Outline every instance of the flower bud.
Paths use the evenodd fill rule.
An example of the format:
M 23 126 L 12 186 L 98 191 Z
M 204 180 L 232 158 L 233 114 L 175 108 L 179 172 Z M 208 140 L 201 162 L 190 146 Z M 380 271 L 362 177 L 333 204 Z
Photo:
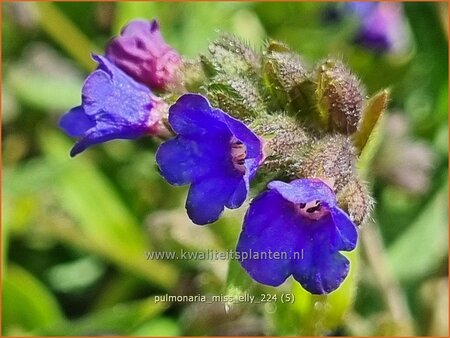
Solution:
M 317 89 L 316 93 L 317 97 L 317 107 L 323 122 L 329 129 L 338 131 L 344 134 L 353 134 L 357 129 L 361 114 L 364 98 L 364 91 L 358 79 L 345 66 L 341 61 L 328 59 L 317 67 Z
M 352 143 L 346 136 L 339 134 L 332 134 L 315 141 L 315 143 L 309 148 L 298 173 L 298 177 L 313 177 L 327 180 L 332 183 L 335 192 L 339 192 L 351 179 L 355 174 L 355 162 L 356 158 L 354 149 Z
M 270 88 L 271 92 L 277 100 L 279 107 L 283 109 L 293 102 L 297 102 L 297 99 L 302 95 L 298 92 L 301 90 L 300 85 L 308 80 L 307 72 L 302 61 L 299 56 L 283 44 L 275 41 L 272 41 L 268 46 L 263 61 L 263 70 L 266 83 Z M 295 111 L 299 109 L 305 111 L 304 107 L 292 107 Z
M 179 84 L 188 92 L 200 92 L 202 87 L 206 80 L 206 76 L 202 66 L 200 60 L 190 60 L 184 59 L 182 64 L 180 68 L 180 74 L 182 74 L 182 82 Z M 174 90 L 170 93 L 175 93 L 179 96 L 177 91 Z
M 249 78 L 241 77 L 233 77 L 217 76 L 207 85 L 207 94 L 213 103 L 214 104 L 231 115 L 237 118 L 245 121 L 249 121 L 259 114 L 264 111 L 265 108 L 263 99 L 258 89 L 257 84 L 253 83 Z
M 291 116 L 281 114 L 271 115 L 266 114 L 258 117 L 250 124 L 251 128 L 266 142 L 264 149 L 265 155 L 265 159 L 259 171 L 264 175 L 272 177 L 289 179 L 296 178 L 304 159 L 304 153 L 309 147 L 313 139 L 301 125 Z
M 121 30 L 120 35 L 112 39 L 109 43 L 106 49 L 106 57 L 117 66 L 137 81 L 142 83 L 153 89 L 161 90 L 166 89 L 177 82 L 177 73 L 181 63 L 181 59 L 179 55 L 173 48 L 166 44 L 159 29 L 159 23 L 155 20 L 149 22 L 141 20 L 136 20 L 131 22 Z
M 355 176 L 337 193 L 337 199 L 339 204 L 341 208 L 347 212 L 353 222 L 358 226 L 364 223 L 368 219 L 373 208 L 374 203 L 372 198 L 371 198 L 366 186 L 359 180 Z
M 204 55 L 200 57 L 206 74 L 211 77 L 220 74 L 225 74 L 231 77 L 236 75 L 255 76 L 260 66 L 259 56 L 252 50 L 250 46 L 238 38 L 228 34 L 223 34 L 209 45 L 209 55 Z

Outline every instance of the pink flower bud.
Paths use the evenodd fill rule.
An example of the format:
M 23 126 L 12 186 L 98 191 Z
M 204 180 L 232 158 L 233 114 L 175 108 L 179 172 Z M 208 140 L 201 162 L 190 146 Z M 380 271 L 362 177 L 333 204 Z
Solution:
M 164 40 L 159 29 L 159 23 L 155 20 L 149 22 L 141 20 L 134 20 L 122 29 L 120 35 L 112 39 L 109 43 L 106 49 L 106 57 L 130 76 L 136 80 L 146 85 L 152 89 L 161 90 L 168 88 L 177 81 L 177 72 L 181 63 L 180 56 L 177 51 L 167 44 Z

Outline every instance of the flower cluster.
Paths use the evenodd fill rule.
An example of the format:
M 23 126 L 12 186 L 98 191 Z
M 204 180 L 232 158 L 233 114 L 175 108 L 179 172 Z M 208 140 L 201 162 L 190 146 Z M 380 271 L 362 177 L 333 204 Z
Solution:
M 246 214 L 237 246 L 242 266 L 254 280 L 266 285 L 279 286 L 291 275 L 308 291 L 315 294 L 325 294 L 337 289 L 348 274 L 349 262 L 340 252 L 353 250 L 357 243 L 357 227 L 368 215 L 370 199 L 355 170 L 355 161 L 360 151 L 361 138 L 368 137 L 366 126 L 360 129 L 360 120 L 364 118 L 365 95 L 360 83 L 340 60 L 327 59 L 310 71 L 303 64 L 300 57 L 282 43 L 272 41 L 262 53 L 258 53 L 236 38 L 226 35 L 211 44 L 208 55 L 204 55 L 189 68 L 176 51 L 163 41 L 157 21 L 148 22 L 132 21 L 107 46 L 105 56 L 93 55 L 99 67 L 86 79 L 82 92 L 82 104 L 72 109 L 61 118 L 60 125 L 70 136 L 79 138 L 71 152 L 72 157 L 92 145 L 115 139 L 131 139 L 147 135 L 163 139 L 156 153 L 156 161 L 162 176 L 172 185 L 190 185 L 185 207 L 189 217 L 195 224 L 204 225 L 217 221 L 225 208 L 233 209 L 241 207 L 248 197 L 252 181 L 256 176 L 267 183 L 267 190 L 260 192 L 251 202 Z M 262 253 L 272 251 L 288 253 L 283 259 L 257 259 L 245 253 L 250 251 Z M 164 100 L 151 91 L 165 92 Z M 192 77 L 192 69 L 199 73 Z M 300 251 L 302 256 L 291 255 Z

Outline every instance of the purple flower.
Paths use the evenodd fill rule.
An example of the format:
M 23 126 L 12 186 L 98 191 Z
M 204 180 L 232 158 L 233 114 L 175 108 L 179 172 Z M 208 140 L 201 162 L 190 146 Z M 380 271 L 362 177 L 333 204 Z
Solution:
M 69 136 L 80 138 L 70 152 L 73 157 L 90 146 L 115 139 L 133 139 L 148 134 L 158 134 L 160 126 L 161 111 L 166 105 L 162 100 L 152 94 L 148 88 L 136 82 L 104 57 L 93 54 L 93 59 L 99 64 L 98 68 L 87 77 L 82 90 L 82 105 L 71 109 L 59 121 L 60 126 Z
M 106 49 L 106 57 L 112 62 L 136 80 L 147 85 L 153 89 L 165 89 L 171 84 L 176 81 L 176 74 L 181 62 L 180 56 L 173 48 L 166 44 L 160 32 L 158 22 L 155 20 L 149 22 L 141 20 L 136 20 L 131 22 L 123 28 L 119 36 L 112 39 L 109 43 Z
M 376 2 L 348 2 L 344 4 L 344 5 L 346 9 L 356 14 L 357 15 L 362 19 L 364 19 L 368 17 L 377 9 L 378 3 Z
M 401 51 L 407 48 L 409 35 L 407 33 L 403 16 L 401 5 L 397 3 L 379 2 L 347 2 L 344 4 L 330 4 L 325 7 L 322 13 L 322 19 L 325 24 L 332 24 L 343 20 L 347 17 L 353 15 L 357 21 L 357 30 L 353 40 L 354 43 L 377 53 L 381 53 L 391 51 Z
M 249 188 L 249 183 L 263 159 L 262 142 L 247 126 L 219 109 L 211 107 L 206 98 L 197 94 L 185 94 L 169 109 L 169 123 L 177 136 L 161 145 L 156 154 L 156 160 L 162 175 L 168 182 L 174 185 L 184 185 L 191 184 L 186 203 L 187 212 L 192 221 L 197 224 L 207 224 L 217 220 L 225 207 L 232 209 L 240 207 L 246 198 Z
M 402 17 L 401 8 L 400 4 L 390 3 L 364 2 L 351 2 L 346 4 L 347 8 L 355 14 L 360 19 L 360 26 L 354 40 L 355 43 L 377 52 L 384 52 L 398 48 L 403 43 L 406 38 L 406 34 Z
M 349 261 L 338 251 L 350 251 L 355 248 L 357 241 L 357 232 L 356 227 L 345 213 L 337 205 L 335 196 L 331 188 L 319 179 L 300 179 L 287 183 L 275 180 L 268 185 L 268 189 L 253 200 L 245 217 L 243 228 L 237 246 L 237 251 L 242 265 L 252 278 L 263 284 L 277 286 L 283 283 L 291 274 L 305 289 L 314 294 L 320 294 L 329 293 L 338 288 L 348 274 L 349 268 Z

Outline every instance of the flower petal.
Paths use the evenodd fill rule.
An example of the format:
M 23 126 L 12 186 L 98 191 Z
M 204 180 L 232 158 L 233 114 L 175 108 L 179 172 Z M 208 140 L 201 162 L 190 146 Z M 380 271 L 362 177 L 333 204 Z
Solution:
M 337 207 L 331 209 L 331 212 L 333 220 L 340 238 L 341 242 L 338 247 L 339 250 L 346 251 L 351 251 L 356 247 L 358 235 L 356 227 L 354 223 L 350 219 L 344 211 Z
M 256 159 L 261 160 L 262 156 L 262 143 L 260 138 L 255 134 L 242 122 L 229 115 L 224 115 L 224 119 L 229 128 L 235 137 L 241 141 L 246 144 L 247 158 Z
M 87 77 L 82 91 L 83 99 L 83 106 L 87 115 L 100 119 L 106 119 L 101 115 L 115 116 L 114 121 L 116 124 L 119 120 L 122 127 L 126 127 L 130 126 L 144 130 L 156 122 L 150 113 L 153 107 L 152 98 L 152 94 L 148 88 L 136 82 L 102 56 L 94 55 L 93 57 L 99 64 L 99 68 Z
M 158 150 L 156 160 L 161 170 L 161 174 L 171 183 L 176 185 L 191 184 L 186 204 L 189 217 L 197 224 L 204 224 L 214 222 L 219 217 L 225 206 L 231 209 L 240 207 L 245 200 L 249 189 L 249 181 L 254 175 L 262 157 L 262 146 L 259 138 L 241 122 L 232 118 L 219 109 L 212 108 L 206 98 L 197 94 L 184 94 L 169 110 L 169 122 L 172 128 L 178 135 L 173 139 L 162 144 Z M 259 158 L 248 158 L 249 150 L 252 155 Z
M 247 196 L 249 190 L 249 186 L 248 179 L 242 178 L 241 178 L 235 190 L 228 201 L 227 202 L 225 206 L 230 209 L 235 209 L 240 207 L 244 202 Z
M 325 249 L 323 246 L 315 245 L 304 250 L 304 258 L 301 260 L 297 260 L 293 266 L 293 277 L 308 291 L 314 294 L 326 294 L 335 290 L 340 286 L 347 275 L 349 270 L 349 263 L 348 259 L 338 252 L 326 254 L 321 250 Z
M 212 108 L 206 98 L 197 94 L 186 94 L 181 96 L 175 104 L 170 107 L 169 114 L 169 122 L 173 130 L 178 134 L 191 137 L 200 138 L 203 136 L 214 135 L 214 137 L 223 139 L 223 142 L 228 142 L 232 135 L 227 126 L 222 120 L 223 112 Z
M 224 120 L 227 125 L 234 136 L 246 145 L 246 163 L 252 164 L 246 169 L 250 170 L 249 176 L 252 178 L 256 170 L 263 160 L 263 144 L 260 138 L 249 129 L 245 124 L 238 120 L 228 115 L 224 115 Z
M 149 89 L 139 84 L 116 67 L 103 57 L 95 55 L 93 57 L 99 64 L 99 68 L 89 75 L 85 82 L 82 92 L 82 106 L 76 107 L 71 110 L 61 118 L 60 125 L 69 135 L 81 138 L 73 148 L 70 156 L 74 156 L 92 145 L 115 139 L 133 139 L 153 132 L 151 128 L 161 119 L 159 109 L 155 106 L 162 101 L 154 96 Z
M 162 176 L 170 183 L 174 185 L 182 185 L 191 183 L 216 170 L 232 171 L 232 163 L 226 163 L 229 150 L 228 145 L 218 142 L 213 139 L 209 142 L 201 145 L 199 145 L 197 141 L 178 136 L 160 145 L 156 153 L 156 161 L 161 171 Z M 225 169 L 228 164 L 228 170 Z
M 327 203 L 329 207 L 334 207 L 336 204 L 335 196 L 331 188 L 319 179 L 299 179 L 288 183 L 277 181 L 273 181 L 268 184 L 268 188 L 276 190 L 279 193 L 287 200 L 297 204 L 302 203 L 307 203 L 311 201 L 318 200 Z
M 292 204 L 283 199 L 278 193 L 268 190 L 253 200 L 245 217 L 242 231 L 236 249 L 241 258 L 240 260 L 242 265 L 252 278 L 259 282 L 267 285 L 276 286 L 282 284 L 291 273 L 291 261 L 296 247 L 295 243 L 298 239 L 300 229 L 296 227 L 294 222 L 295 218 L 294 211 Z M 281 255 L 285 255 L 284 259 L 272 259 L 268 256 L 270 252 L 272 253 L 276 252 Z M 254 258 L 258 254 L 260 258 Z M 245 255 L 249 255 L 247 259 Z
M 186 207 L 188 215 L 193 222 L 200 225 L 211 223 L 217 220 L 223 211 L 225 206 L 239 183 L 239 177 L 213 176 L 204 179 L 198 182 L 193 183 L 190 187 L 186 203 Z
M 84 111 L 84 110 L 81 106 L 77 106 L 68 111 L 67 113 L 62 116 L 59 122 L 59 127 L 63 129 L 69 136 L 74 137 L 78 137 L 83 135 L 87 131 L 95 126 L 95 122 L 88 118 Z
M 336 225 L 332 216 L 330 214 L 316 221 L 312 221 L 302 217 L 297 217 L 297 226 L 302 228 L 302 236 L 297 239 L 297 245 L 301 245 L 303 252 L 303 260 L 292 260 L 292 272 L 295 279 L 300 282 L 305 289 L 314 294 L 321 294 L 328 293 L 336 289 L 340 285 L 347 275 L 349 267 L 349 263 L 347 259 L 339 253 L 339 247 L 342 242 L 340 235 L 336 228 Z
M 134 139 L 139 137 L 143 134 L 141 132 L 131 129 L 125 129 L 108 124 L 106 125 L 103 123 L 99 123 L 97 126 L 89 130 L 74 146 L 71 150 L 70 155 L 73 157 L 80 153 L 89 147 L 96 144 L 102 143 L 116 139 Z

